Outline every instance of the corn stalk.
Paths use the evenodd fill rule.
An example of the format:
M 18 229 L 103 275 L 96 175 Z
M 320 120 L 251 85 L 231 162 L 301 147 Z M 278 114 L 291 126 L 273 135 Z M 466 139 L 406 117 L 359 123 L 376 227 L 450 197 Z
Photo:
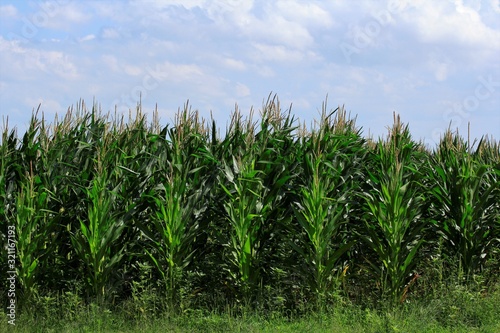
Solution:
M 284 207 L 285 197 L 284 189 L 292 177 L 292 170 L 285 170 L 285 165 L 291 165 L 289 159 L 293 149 L 289 138 L 293 127 L 293 117 L 282 115 L 278 100 L 270 96 L 262 111 L 262 117 L 259 129 L 252 121 L 252 113 L 244 123 L 241 118 L 238 108 L 233 115 L 232 121 L 226 137 L 219 147 L 221 176 L 219 182 L 221 193 L 222 208 L 220 214 L 229 225 L 228 231 L 229 237 L 222 241 L 228 255 L 225 264 L 233 286 L 238 287 L 245 301 L 249 301 L 256 296 L 254 292 L 263 279 L 264 263 L 276 255 L 267 251 L 280 250 L 276 243 L 277 235 L 283 228 L 288 218 L 283 214 L 288 207 Z
M 192 261 L 197 250 L 195 243 L 201 232 L 200 221 L 203 213 L 207 208 L 204 198 L 209 189 L 207 182 L 207 177 L 211 172 L 204 165 L 209 155 L 204 149 L 203 140 L 204 131 L 196 113 L 189 111 L 187 104 L 185 109 L 177 115 L 176 126 L 168 132 L 168 138 L 155 137 L 157 148 L 155 156 L 150 157 L 154 161 L 150 178 L 148 182 L 151 187 L 143 197 L 150 207 L 145 211 L 151 216 L 144 221 L 137 221 L 138 227 L 148 242 L 145 250 L 147 255 L 159 273 L 165 283 L 165 288 L 169 306 L 176 307 L 180 304 L 179 287 L 185 270 Z
M 227 164 L 224 171 L 225 176 L 230 185 L 226 187 L 223 183 L 221 185 L 228 198 L 224 204 L 227 219 L 232 228 L 230 248 L 231 252 L 230 262 L 235 269 L 229 270 L 234 281 L 241 281 L 244 296 L 248 297 L 252 288 L 258 280 L 259 276 L 257 259 L 258 259 L 260 245 L 259 238 L 259 230 L 263 222 L 263 217 L 269 207 L 263 205 L 263 197 L 266 191 L 262 183 L 261 179 L 259 179 L 261 172 L 252 168 L 256 164 L 252 163 L 243 165 L 235 159 L 231 169 Z
M 16 201 L 15 228 L 17 239 L 16 252 L 19 263 L 16 267 L 17 275 L 23 290 L 23 301 L 29 301 L 34 290 L 41 264 L 40 260 L 48 251 L 47 243 L 52 226 L 52 218 L 54 213 L 47 209 L 49 198 L 49 193 L 41 185 L 40 177 L 33 175 L 32 170 L 26 177 L 21 186 L 21 190 Z
M 371 189 L 365 193 L 361 193 L 361 197 L 365 200 L 368 210 L 364 220 L 364 233 L 360 235 L 365 242 L 376 254 L 379 262 L 369 262 L 370 266 L 380 279 L 383 295 L 388 297 L 390 302 L 394 304 L 402 299 L 404 288 L 416 264 L 416 255 L 423 242 L 422 233 L 425 224 L 420 211 L 423 198 L 418 181 L 419 177 L 418 148 L 411 140 L 407 126 L 403 128 L 399 118 L 395 116 L 395 122 L 387 143 L 379 142 L 375 151 L 373 170 L 367 170 Z
M 432 156 L 431 165 L 433 171 L 430 175 L 434 185 L 431 191 L 433 198 L 433 225 L 437 233 L 442 236 L 447 244 L 447 255 L 452 256 L 458 255 L 461 268 L 465 276 L 465 280 L 469 281 L 486 260 L 488 255 L 498 241 L 495 235 L 495 226 L 499 220 L 498 200 L 499 194 L 498 172 L 493 165 L 484 163 L 482 159 L 478 157 L 483 141 L 478 146 L 476 156 L 469 154 L 467 146 L 459 136 L 448 131 L 442 139 L 438 151 Z
M 298 241 L 292 241 L 291 245 L 299 255 L 303 263 L 300 267 L 302 276 L 316 296 L 318 306 L 323 307 L 325 298 L 335 285 L 335 271 L 342 268 L 340 262 L 341 256 L 353 246 L 354 240 L 348 240 L 345 234 L 345 228 L 349 220 L 350 197 L 354 195 L 353 190 L 356 178 L 358 178 L 362 155 L 362 143 L 356 130 L 354 121 L 348 120 L 343 109 L 337 108 L 327 116 L 325 101 L 319 130 L 311 134 L 304 144 L 306 148 L 301 177 L 301 188 L 293 207 L 294 216 L 297 220 L 301 230 L 293 232 L 299 235 L 305 232 L 306 237 L 298 237 Z
M 87 186 L 78 183 L 74 185 L 83 187 L 84 198 L 82 202 L 85 214 L 76 214 L 78 224 L 75 231 L 71 231 L 71 241 L 75 252 L 85 268 L 87 283 L 93 297 L 97 297 L 97 302 L 102 303 L 111 297 L 113 290 L 112 280 L 121 266 L 126 247 L 125 240 L 122 236 L 126 227 L 126 223 L 129 217 L 129 207 L 120 207 L 119 194 L 120 184 L 115 184 L 111 179 L 114 170 L 117 166 L 110 163 L 114 150 L 109 150 L 110 146 L 111 136 L 106 135 L 106 125 L 93 113 L 88 137 L 86 142 L 79 143 L 84 146 L 88 146 L 91 150 L 95 149 L 96 157 L 93 162 L 94 168 L 92 178 Z

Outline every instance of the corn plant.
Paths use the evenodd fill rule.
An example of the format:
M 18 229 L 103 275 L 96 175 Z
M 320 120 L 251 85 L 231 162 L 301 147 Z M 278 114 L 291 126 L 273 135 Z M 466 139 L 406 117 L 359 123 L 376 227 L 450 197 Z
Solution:
M 262 224 L 264 213 L 270 208 L 263 203 L 266 190 L 262 181 L 262 171 L 256 169 L 257 163 L 255 153 L 255 148 L 250 148 L 254 142 L 254 125 L 250 119 L 246 124 L 247 128 L 245 132 L 239 111 L 235 110 L 229 132 L 226 136 L 226 142 L 231 142 L 233 150 L 227 153 L 235 155 L 226 157 L 222 162 L 222 177 L 220 181 L 220 186 L 225 195 L 223 203 L 224 211 L 222 215 L 229 224 L 229 243 L 225 245 L 229 251 L 229 266 L 227 270 L 235 286 L 241 287 L 244 298 L 248 299 L 259 278 L 259 267 L 257 262 L 260 248 L 259 230 Z M 243 147 L 248 146 L 248 151 Z
M 232 227 L 230 248 L 231 252 L 230 262 L 235 269 L 229 271 L 235 281 L 241 280 L 244 296 L 248 297 L 251 289 L 258 280 L 259 275 L 258 270 L 259 241 L 258 234 L 260 228 L 263 221 L 263 216 L 270 207 L 263 205 L 263 197 L 265 194 L 265 189 L 260 178 L 260 171 L 252 169 L 253 163 L 242 165 L 241 161 L 233 160 L 232 170 L 226 164 L 225 171 L 225 176 L 230 186 L 221 185 L 229 198 L 224 205 L 228 221 Z
M 169 141 L 163 138 L 155 138 L 159 144 L 159 148 L 156 152 L 155 161 L 156 171 L 152 172 L 150 181 L 152 188 L 143 197 L 149 204 L 147 211 L 152 216 L 143 222 L 139 221 L 137 225 L 149 243 L 149 248 L 145 249 L 148 257 L 154 265 L 165 283 L 167 297 L 169 306 L 177 306 L 179 299 L 179 285 L 185 269 L 191 262 L 196 251 L 194 244 L 201 232 L 200 223 L 201 214 L 205 211 L 207 207 L 203 199 L 209 188 L 205 182 L 210 171 L 204 167 L 202 158 L 198 158 L 197 153 L 203 154 L 202 130 L 198 121 L 197 115 L 189 113 L 186 106 L 185 110 L 178 115 L 176 127 L 169 131 Z
M 32 171 L 26 175 L 27 180 L 23 181 L 20 192 L 17 196 L 15 214 L 15 227 L 17 239 L 16 252 L 19 263 L 16 267 L 17 275 L 24 292 L 23 301 L 29 301 L 36 285 L 41 264 L 40 260 L 48 251 L 47 243 L 51 229 L 53 212 L 47 209 L 49 197 L 49 193 L 41 185 L 40 177 L 33 175 Z
M 306 153 L 304 157 L 301 177 L 303 181 L 297 200 L 294 205 L 294 216 L 307 237 L 298 239 L 298 244 L 290 242 L 305 263 L 301 266 L 301 274 L 306 277 L 307 284 L 316 294 L 318 305 L 322 306 L 326 294 L 331 291 L 335 281 L 334 272 L 341 267 L 339 262 L 341 257 L 355 242 L 344 237 L 342 228 L 349 220 L 349 199 L 353 194 L 354 180 L 357 176 L 362 157 L 361 141 L 354 127 L 354 122 L 347 119 L 344 109 L 338 108 L 326 116 L 326 102 L 323 106 L 323 111 L 319 130 L 311 134 L 306 144 Z M 345 154 L 348 150 L 350 155 Z
M 8 129 L 8 123 L 2 131 L 2 141 L 0 145 L 0 218 L 3 223 L 7 221 L 5 214 L 6 214 L 7 194 L 9 162 L 16 151 L 15 146 L 16 141 L 14 132 L 13 130 L 9 136 Z M 4 232 L 2 227 L 2 232 Z
M 279 230 L 283 230 L 287 217 L 283 215 L 286 210 L 284 188 L 292 177 L 292 170 L 285 170 L 285 165 L 290 165 L 289 160 L 292 149 L 290 134 L 293 129 L 293 117 L 282 115 L 278 100 L 269 98 L 263 108 L 260 129 L 252 121 L 252 113 L 244 123 L 238 109 L 234 112 L 231 124 L 224 140 L 215 154 L 220 161 L 221 175 L 219 182 L 220 186 L 222 207 L 219 213 L 228 224 L 228 237 L 221 241 L 227 251 L 226 270 L 229 274 L 232 285 L 238 288 L 244 299 L 248 301 L 254 297 L 257 285 L 262 284 L 264 266 L 269 273 L 270 269 L 263 264 L 273 257 L 272 249 L 279 250 L 276 241 Z
M 53 226 L 49 242 L 51 255 L 44 258 L 45 267 L 43 277 L 41 282 L 45 288 L 58 290 L 74 286 L 81 282 L 73 276 L 82 276 L 80 258 L 75 252 L 72 240 L 72 233 L 80 228 L 80 221 L 88 219 L 88 194 L 95 171 L 96 150 L 95 142 L 100 135 L 95 107 L 92 109 L 92 113 L 86 112 L 85 105 L 82 101 L 75 109 L 70 108 L 61 122 L 57 120 L 49 126 L 45 126 L 43 120 L 40 129 L 40 150 L 38 166 L 39 170 L 38 174 L 43 185 L 50 193 L 49 209 L 57 213 L 51 216 Z M 84 278 L 88 284 L 87 275 L 87 270 Z
M 469 148 L 462 138 L 448 131 L 442 139 L 438 149 L 431 159 L 432 172 L 430 176 L 433 181 L 432 194 L 434 199 L 432 208 L 434 215 L 433 224 L 437 233 L 447 242 L 448 256 L 458 255 L 461 268 L 467 282 L 486 260 L 489 253 L 495 245 L 495 226 L 498 222 L 498 194 L 499 188 L 498 173 L 492 164 L 485 164 L 482 160 L 468 153 Z M 481 142 L 476 150 L 482 150 Z
M 276 264 L 281 264 L 282 253 L 287 251 L 286 240 L 286 225 L 290 219 L 290 202 L 287 195 L 294 172 L 295 166 L 293 137 L 291 133 L 294 129 L 294 118 L 281 112 L 279 100 L 270 96 L 261 111 L 262 117 L 259 126 L 249 120 L 242 121 L 241 113 L 236 109 L 224 139 L 219 141 L 212 129 L 211 143 L 207 148 L 215 162 L 213 166 L 217 173 L 217 185 L 209 193 L 208 223 L 205 235 L 208 245 L 204 251 L 212 261 L 211 265 L 222 268 L 211 273 L 215 280 L 211 282 L 216 286 L 222 286 L 224 293 L 232 299 L 249 301 L 262 296 L 263 286 L 276 276 Z
M 364 233 L 360 235 L 365 242 L 377 255 L 378 262 L 369 262 L 370 266 L 380 279 L 384 296 L 388 296 L 390 302 L 395 303 L 401 300 L 405 286 L 416 264 L 415 257 L 423 242 L 422 233 L 425 224 L 420 212 L 423 196 L 418 181 L 420 172 L 418 160 L 421 156 L 417 155 L 419 150 L 416 144 L 412 142 L 407 126 L 403 127 L 398 116 L 395 121 L 387 143 L 380 141 L 374 152 L 374 170 L 367 170 L 371 191 L 359 194 L 365 201 L 368 209 L 364 222 Z
M 307 156 L 307 162 L 311 176 L 311 183 L 304 187 L 300 193 L 302 199 L 294 205 L 294 214 L 297 220 L 307 235 L 307 239 L 303 240 L 300 245 L 291 243 L 300 256 L 305 259 L 305 265 L 302 273 L 306 276 L 309 286 L 316 294 L 320 303 L 325 295 L 331 288 L 334 271 L 341 255 L 353 245 L 352 241 L 341 245 L 340 232 L 340 226 L 344 223 L 345 205 L 344 198 L 328 198 L 328 192 L 335 184 L 325 176 L 329 171 L 333 174 L 337 172 L 333 166 L 327 162 L 321 160 L 321 156 L 314 158 Z M 331 246 L 333 242 L 338 243 L 337 248 Z
M 110 137 L 106 136 L 105 124 L 92 112 L 91 130 L 86 142 L 80 142 L 84 146 L 89 146 L 91 150 L 95 149 L 96 157 L 92 164 L 95 168 L 93 177 L 88 184 L 75 184 L 83 187 L 84 198 L 82 202 L 86 213 L 77 215 L 79 224 L 74 231 L 71 231 L 71 241 L 75 252 L 85 267 L 87 281 L 92 296 L 96 297 L 98 302 L 102 302 L 112 295 L 108 291 L 113 291 L 111 281 L 118 268 L 121 266 L 125 248 L 122 237 L 126 224 L 126 207 L 119 208 L 119 185 L 111 186 L 114 184 L 110 180 L 112 172 L 116 166 L 107 164 L 111 158 L 109 154 L 114 152 L 108 150 Z
M 8 122 L 2 132 L 2 141 L 0 147 L 0 236 L 2 244 L 6 244 L 7 240 L 8 224 L 10 220 L 9 215 L 15 205 L 15 197 L 16 183 L 14 177 L 16 172 L 13 172 L 15 156 L 17 152 L 16 146 L 17 140 L 15 131 L 11 131 L 9 135 Z M 6 264 L 7 255 L 5 252 L 5 247 L 1 246 L 1 253 L 0 263 L 3 267 L 7 267 Z M 3 270 L 0 274 L 1 281 L 6 281 L 5 279 L 7 270 Z
M 243 300 L 264 310 L 274 301 L 287 310 L 296 310 L 313 300 L 324 306 L 341 282 L 348 294 L 365 303 L 371 276 L 391 303 L 404 300 L 420 275 L 410 276 L 440 244 L 448 257 L 457 257 L 467 281 L 476 274 L 495 275 L 500 241 L 500 148 L 495 140 L 481 140 L 474 150 L 457 137 L 447 134 L 436 151 L 425 151 L 411 140 L 408 129 L 397 118 L 388 138 L 377 142 L 362 139 L 353 121 L 347 118 L 342 107 L 327 115 L 325 102 L 318 129 L 295 128 L 293 116 L 282 114 L 278 99 L 270 95 L 262 110 L 260 122 L 243 121 L 237 107 L 224 138 L 218 138 L 214 120 L 209 133 L 196 112 L 185 109 L 178 113 L 174 126 L 160 126 L 157 112 L 149 125 L 138 104 L 136 118 L 103 117 L 95 104 L 89 113 L 83 101 L 70 108 L 64 117 L 47 126 L 38 109 L 33 115 L 28 131 L 18 138 L 16 131 L 3 130 L 0 146 L 0 239 L 5 245 L 8 225 L 16 225 L 18 253 L 16 267 L 24 300 L 41 291 L 80 290 L 85 281 L 85 290 L 100 301 L 128 299 L 133 285 L 149 286 L 139 268 L 147 259 L 153 264 L 151 288 L 163 284 L 169 306 L 183 309 L 189 299 L 203 304 L 222 295 L 230 302 Z M 7 256 L 3 244 L 0 263 L 5 265 Z M 424 236 L 428 246 L 422 248 Z M 5 270 L 1 276 L 5 284 Z
M 283 274 L 291 273 L 289 260 L 293 257 L 293 251 L 289 245 L 290 233 L 290 227 L 293 222 L 293 198 L 294 188 L 299 180 L 300 170 L 300 164 L 298 156 L 301 150 L 298 142 L 294 137 L 293 132 L 298 128 L 295 124 L 295 119 L 291 114 L 291 109 L 283 112 L 278 97 L 269 95 L 269 96 L 261 111 L 260 130 L 256 133 L 254 146 L 256 163 L 255 167 L 260 173 L 262 182 L 266 190 L 263 200 L 263 206 L 269 207 L 263 216 L 263 223 L 259 230 L 259 266 L 260 284 L 259 291 L 264 293 L 263 297 L 268 297 L 268 293 L 263 290 L 273 285 L 291 286 L 290 279 L 284 279 Z
M 35 286 L 40 282 L 40 277 L 45 255 L 50 251 L 50 236 L 53 224 L 53 212 L 49 210 L 50 192 L 44 185 L 39 175 L 43 169 L 38 165 L 42 143 L 41 141 L 43 125 L 33 114 L 28 131 L 24 135 L 19 148 L 16 147 L 18 142 L 14 135 L 14 130 L 9 137 L 6 128 L 3 134 L 0 178 L 2 206 L 0 210 L 2 222 L 8 223 L 15 227 L 16 241 L 16 253 L 17 261 L 15 269 L 22 289 L 23 296 L 20 300 L 22 304 L 26 304 L 36 290 Z

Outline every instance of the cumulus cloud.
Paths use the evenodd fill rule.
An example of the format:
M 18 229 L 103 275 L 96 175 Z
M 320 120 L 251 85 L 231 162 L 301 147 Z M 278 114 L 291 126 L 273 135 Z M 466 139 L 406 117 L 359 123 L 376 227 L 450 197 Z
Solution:
M 500 13 L 500 2 L 497 0 L 490 0 L 490 5 L 494 12 L 499 13 Z
M 365 126 L 381 132 L 392 118 L 392 111 L 407 111 L 410 119 L 441 119 L 444 113 L 442 100 L 459 103 L 468 95 L 463 96 L 463 86 L 476 81 L 478 76 L 499 72 L 497 57 L 500 52 L 500 10 L 498 0 L 483 1 L 473 0 L 434 1 L 430 0 L 378 2 L 359 0 L 354 7 L 350 2 L 333 1 L 257 0 L 206 0 L 68 1 L 33 2 L 33 6 L 19 6 L 16 1 L 4 0 L 1 7 L 0 44 L 0 93 L 4 96 L 13 96 L 2 110 L 17 110 L 15 105 L 36 104 L 41 95 L 44 101 L 55 100 L 58 93 L 61 105 L 72 104 L 81 97 L 95 97 L 105 105 L 117 104 L 134 108 L 142 91 L 142 101 L 150 107 L 156 103 L 163 110 L 175 110 L 188 99 L 201 111 L 213 110 L 224 124 L 226 114 L 237 101 L 241 107 L 259 106 L 270 91 L 277 92 L 283 102 L 293 103 L 298 116 L 308 122 L 328 93 L 331 104 L 345 104 L 348 109 L 361 114 Z M 477 112 L 489 112 L 493 120 L 484 124 L 484 129 L 492 133 L 495 120 L 493 111 L 498 95 L 498 88 Z M 427 136 L 434 127 L 448 127 L 449 120 L 420 127 L 417 137 Z M 349 63 L 339 47 L 344 42 L 355 46 Z M 23 36 L 24 17 L 36 28 L 28 38 Z M 26 92 L 38 91 L 29 101 L 17 95 L 21 84 Z M 368 43 L 356 45 L 362 35 L 368 36 Z M 18 36 L 12 33 L 15 25 Z
M 281 0 L 275 2 L 275 11 L 291 22 L 296 22 L 303 26 L 307 26 L 329 28 L 335 24 L 331 14 L 317 3 L 311 2 L 301 3 Z
M 311 51 L 307 51 L 303 52 L 302 51 L 293 49 L 286 46 L 260 43 L 253 43 L 252 45 L 254 50 L 252 57 L 254 61 L 261 62 L 267 62 L 269 61 L 281 63 L 285 62 L 288 63 L 295 63 L 307 60 L 310 61 L 315 59 L 316 57 L 315 53 Z
M 247 68 L 244 62 L 242 61 L 231 58 L 223 58 L 222 60 L 223 66 L 229 69 L 239 71 L 243 71 Z
M 24 99 L 23 104 L 34 107 L 35 109 L 39 105 L 41 106 L 40 110 L 45 114 L 49 114 L 54 115 L 54 114 L 63 112 L 67 110 L 67 106 L 62 106 L 57 100 L 44 98 L 40 97 L 39 98 L 31 97 L 31 96 Z
M 0 8 L 0 17 L 5 18 L 15 18 L 18 14 L 17 8 L 12 5 L 1 5 Z
M 438 2 L 427 0 L 414 7 L 417 15 L 413 12 L 404 13 L 403 15 L 407 21 L 415 25 L 416 31 L 419 37 L 423 42 L 436 43 L 442 42 L 449 43 L 456 43 L 460 45 L 482 46 L 482 47 L 498 49 L 500 46 L 500 31 L 491 28 L 484 24 L 483 20 L 478 10 L 457 0 L 452 3 L 448 2 Z
M 156 64 L 152 69 L 148 69 L 149 74 L 160 81 L 178 82 L 189 81 L 194 79 L 199 78 L 204 75 L 203 71 L 198 65 L 190 64 L 178 64 L 172 63 L 168 61 L 164 61 L 164 62 Z
M 120 37 L 120 34 L 117 29 L 106 27 L 102 29 L 101 33 L 101 37 L 105 39 L 116 39 Z
M 93 34 L 89 34 L 83 37 L 78 39 L 79 42 L 85 42 L 90 41 L 95 39 L 97 37 Z
M 35 26 L 53 29 L 70 29 L 76 25 L 88 21 L 92 16 L 82 7 L 82 3 L 70 1 L 69 2 L 61 1 L 46 1 L 44 2 L 39 2 L 37 10 L 29 15 L 28 18 Z
M 455 72 L 455 68 L 454 63 L 446 53 L 437 51 L 433 51 L 428 54 L 427 59 L 425 65 L 429 71 L 433 74 L 434 78 L 439 82 L 447 80 L 448 76 L 453 74 Z
M 120 67 L 118 63 L 118 59 L 114 56 L 109 54 L 104 54 L 106 55 L 102 55 L 101 58 L 102 63 L 106 65 L 111 71 L 116 72 L 120 71 Z
M 236 93 L 237 97 L 246 97 L 250 95 L 251 93 L 249 87 L 243 84 L 238 82 L 236 85 Z
M 282 16 L 281 13 L 271 6 L 268 6 L 263 17 L 248 16 L 247 21 L 239 22 L 236 23 L 239 30 L 251 40 L 254 41 L 266 41 L 269 43 L 286 46 L 293 49 L 304 49 L 312 45 L 314 40 L 306 27 L 297 22 L 291 21 Z
M 18 75 L 25 77 L 36 75 L 36 71 L 56 75 L 62 78 L 73 80 L 78 78 L 78 71 L 77 67 L 71 60 L 69 55 L 60 51 L 53 51 L 41 50 L 31 47 L 27 47 L 17 41 L 7 41 L 0 36 L 0 50 L 2 54 L 2 61 L 9 64 L 4 75 L 8 75 L 14 77 Z

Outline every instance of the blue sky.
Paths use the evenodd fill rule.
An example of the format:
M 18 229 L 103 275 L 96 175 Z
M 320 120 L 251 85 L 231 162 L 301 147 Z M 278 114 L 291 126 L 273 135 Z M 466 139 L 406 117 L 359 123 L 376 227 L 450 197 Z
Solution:
M 257 112 L 271 91 L 277 94 L 285 110 L 292 104 L 292 113 L 308 125 L 316 118 L 327 95 L 329 109 L 343 104 L 357 120 L 365 135 L 382 136 L 392 123 L 394 110 L 409 126 L 413 137 L 433 146 L 449 125 L 466 137 L 469 121 L 472 137 L 491 136 L 500 140 L 500 0 L 468 1 L 403 0 L 379 1 L 333 1 L 193 0 L 81 1 L 77 0 L 23 1 L 0 0 L 0 117 L 9 117 L 9 127 L 16 126 L 23 133 L 33 110 L 41 102 L 46 119 L 52 119 L 56 113 L 60 115 L 82 98 L 90 105 L 95 97 L 104 112 L 116 110 L 127 113 L 129 108 L 134 109 L 141 93 L 144 112 L 151 113 L 157 103 L 162 123 L 171 122 L 177 110 L 189 99 L 191 107 L 208 119 L 212 113 L 223 132 L 236 102 L 244 115 L 253 107 Z

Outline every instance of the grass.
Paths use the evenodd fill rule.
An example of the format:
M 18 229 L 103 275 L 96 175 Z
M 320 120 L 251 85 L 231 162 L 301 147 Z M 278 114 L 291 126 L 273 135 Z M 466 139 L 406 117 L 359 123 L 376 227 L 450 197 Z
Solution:
M 76 308 L 77 313 L 59 312 L 62 307 L 46 304 L 35 314 L 27 312 L 17 319 L 15 327 L 9 326 L 4 320 L 0 325 L 0 331 L 5 332 L 175 332 L 195 333 L 200 332 L 347 332 L 481 332 L 500 332 L 500 312 L 498 308 L 500 301 L 500 291 L 485 298 L 462 288 L 457 288 L 438 298 L 424 302 L 417 302 L 388 310 L 363 309 L 354 305 L 331 307 L 322 312 L 311 312 L 305 315 L 293 318 L 277 314 L 261 313 L 254 311 L 237 311 L 231 308 L 222 313 L 200 310 L 187 312 L 183 314 L 167 314 L 143 316 L 133 319 L 122 309 L 105 310 L 93 304 Z

